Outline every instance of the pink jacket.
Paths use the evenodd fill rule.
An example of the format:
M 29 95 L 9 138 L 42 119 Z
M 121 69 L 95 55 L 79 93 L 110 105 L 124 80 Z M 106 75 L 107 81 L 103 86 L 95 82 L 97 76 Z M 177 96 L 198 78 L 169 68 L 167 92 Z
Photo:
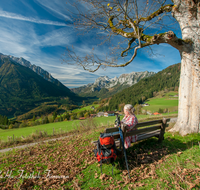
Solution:
M 134 114 L 129 116 L 124 116 L 124 117 L 121 122 L 127 125 L 128 127 L 127 132 L 131 131 L 132 130 L 137 130 L 137 128 L 135 127 L 138 122 L 138 121 L 135 115 Z M 124 143 L 124 145 L 126 149 L 130 147 L 131 143 L 132 142 L 136 142 L 137 140 L 137 135 L 133 135 L 135 136 L 130 136 L 125 138 Z

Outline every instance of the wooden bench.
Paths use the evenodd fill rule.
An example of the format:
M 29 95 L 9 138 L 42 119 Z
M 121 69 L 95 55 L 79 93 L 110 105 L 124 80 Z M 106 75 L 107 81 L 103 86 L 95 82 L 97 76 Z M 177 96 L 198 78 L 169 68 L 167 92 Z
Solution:
M 165 129 L 167 124 L 170 120 L 171 119 L 162 118 L 164 119 L 138 123 L 136 126 L 137 130 L 133 130 L 129 132 L 127 132 L 127 127 L 122 125 L 121 128 L 123 132 L 123 137 L 124 139 L 129 136 L 137 135 L 137 142 L 139 141 L 153 137 L 157 137 L 159 142 L 163 142 L 162 141 L 164 138 Z M 120 137 L 120 135 L 115 133 L 119 132 L 119 129 L 117 127 L 114 127 L 110 128 L 106 128 L 104 132 L 105 133 L 113 133 L 113 134 L 115 141 L 117 147 L 121 150 L 123 149 Z M 92 141 L 93 144 L 97 144 L 97 141 Z

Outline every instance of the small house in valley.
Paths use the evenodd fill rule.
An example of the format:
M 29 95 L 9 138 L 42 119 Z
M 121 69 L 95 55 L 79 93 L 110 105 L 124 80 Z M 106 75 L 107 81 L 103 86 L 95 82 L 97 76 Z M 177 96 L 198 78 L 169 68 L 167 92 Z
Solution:
M 104 116 L 104 112 L 99 112 L 98 114 L 97 112 L 97 117 L 99 117 Z
M 147 103 L 142 104 L 143 108 L 145 106 L 149 106 L 149 104 Z
M 94 110 L 96 108 L 93 106 L 89 107 Z
M 154 112 L 153 115 L 160 115 L 160 113 L 156 112 Z
M 96 114 L 90 114 L 91 119 L 92 117 L 96 117 Z
M 106 117 L 110 116 L 114 116 L 115 114 L 115 112 L 113 111 L 108 111 L 104 113 L 105 118 Z

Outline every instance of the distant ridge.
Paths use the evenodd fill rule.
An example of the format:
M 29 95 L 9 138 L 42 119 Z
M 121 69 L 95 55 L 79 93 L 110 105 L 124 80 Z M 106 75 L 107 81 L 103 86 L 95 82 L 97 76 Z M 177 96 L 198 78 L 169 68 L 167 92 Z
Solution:
M 119 78 L 115 77 L 111 79 L 110 78 L 106 76 L 102 76 L 96 79 L 94 83 L 87 84 L 87 85 L 77 88 L 73 88 L 71 89 L 73 92 L 78 94 L 82 96 L 95 96 L 99 98 L 104 98 L 112 95 L 119 92 L 124 89 L 133 85 L 140 81 L 141 79 L 149 77 L 154 75 L 156 73 L 154 72 L 150 72 L 146 71 L 144 72 L 132 72 L 128 74 L 123 74 L 118 77 Z

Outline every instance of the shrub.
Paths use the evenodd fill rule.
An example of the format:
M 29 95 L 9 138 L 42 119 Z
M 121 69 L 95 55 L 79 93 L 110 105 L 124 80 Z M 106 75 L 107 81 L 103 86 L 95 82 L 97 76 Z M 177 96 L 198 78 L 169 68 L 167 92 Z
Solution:
M 20 124 L 21 123 L 15 123 L 13 127 L 14 128 L 19 128 Z
M 19 128 L 22 128 L 27 127 L 27 124 L 23 122 L 19 125 Z
M 10 124 L 9 127 L 9 129 L 12 129 L 13 128 L 13 124 Z

